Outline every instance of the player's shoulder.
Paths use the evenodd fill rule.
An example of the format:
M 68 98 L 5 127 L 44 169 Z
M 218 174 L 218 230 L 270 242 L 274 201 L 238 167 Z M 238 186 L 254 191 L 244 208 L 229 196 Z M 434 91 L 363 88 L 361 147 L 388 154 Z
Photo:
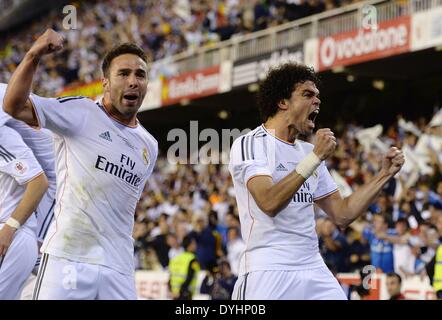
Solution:
M 8 126 L 4 125 L 5 126 L 0 126 L 0 142 L 13 142 L 17 140 L 18 137 L 20 141 L 21 139 L 21 137 L 19 133 L 15 130 Z
M 244 134 L 239 136 L 235 139 L 233 143 L 232 148 L 235 146 L 236 148 L 240 147 L 241 144 L 244 145 L 244 143 L 254 141 L 252 142 L 259 141 L 263 141 L 267 134 L 263 128 L 261 127 L 263 126 L 258 126 L 258 127 Z
M 262 125 L 236 138 L 233 143 L 231 148 L 230 155 L 230 159 L 234 162 L 240 163 L 244 161 L 257 159 L 257 157 L 262 157 L 266 153 L 266 149 L 267 139 L 268 135 L 262 127 Z
M 139 132 L 144 141 L 151 147 L 155 149 L 156 150 L 158 150 L 158 142 L 154 136 L 150 133 L 147 130 L 144 126 L 139 123 L 139 128 L 140 128 Z
M 16 159 L 17 155 L 21 154 L 30 150 L 28 146 L 25 143 L 19 133 L 15 130 L 7 126 L 0 126 L 0 162 L 4 161 L 7 163 L 15 159 Z
M 73 104 L 81 106 L 91 106 L 96 107 L 96 103 L 91 98 L 83 96 L 63 96 L 54 98 L 58 102 L 61 104 L 70 103 L 68 104 Z
M 314 146 L 313 144 L 303 140 L 297 139 L 296 142 L 300 148 L 307 152 L 309 152 L 313 150 Z

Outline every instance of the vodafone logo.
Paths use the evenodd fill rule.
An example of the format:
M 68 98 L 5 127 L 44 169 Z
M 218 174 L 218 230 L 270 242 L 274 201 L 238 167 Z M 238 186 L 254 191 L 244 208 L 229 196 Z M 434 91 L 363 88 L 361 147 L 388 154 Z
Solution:
M 367 60 L 378 58 L 386 55 L 399 53 L 408 50 L 410 41 L 410 32 L 409 23 L 405 22 L 397 23 L 393 26 L 391 22 L 386 26 L 381 24 L 377 30 L 360 30 L 346 34 L 342 34 L 325 38 L 320 43 L 319 54 L 320 68 L 324 69 L 338 65 L 343 65 L 361 62 Z

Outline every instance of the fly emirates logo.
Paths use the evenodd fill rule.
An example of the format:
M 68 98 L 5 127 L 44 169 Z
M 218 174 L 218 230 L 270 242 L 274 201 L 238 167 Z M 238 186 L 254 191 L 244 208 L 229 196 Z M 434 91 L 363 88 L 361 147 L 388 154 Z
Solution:
M 121 154 L 120 163 L 114 163 L 109 161 L 106 157 L 98 155 L 97 160 L 95 166 L 96 169 L 104 171 L 119 178 L 124 181 L 135 187 L 139 186 L 141 181 L 141 177 L 137 176 L 133 171 L 136 165 L 136 162 L 126 155 Z

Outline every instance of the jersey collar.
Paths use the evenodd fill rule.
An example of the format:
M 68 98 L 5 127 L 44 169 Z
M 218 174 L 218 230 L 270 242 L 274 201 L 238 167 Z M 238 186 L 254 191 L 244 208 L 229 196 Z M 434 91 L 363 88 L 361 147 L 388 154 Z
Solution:
M 109 113 L 104 106 L 102 102 L 102 99 L 104 98 L 102 98 L 95 101 L 98 106 L 106 113 L 106 115 L 114 121 L 124 126 L 134 129 L 138 127 L 139 122 L 140 121 L 136 118 L 135 117 L 136 123 L 135 125 L 128 125 L 124 123 L 123 123 L 115 118 L 111 115 Z
M 285 140 L 281 139 L 274 135 L 269 131 L 265 128 L 264 124 L 261 125 L 261 126 L 265 131 L 268 134 L 277 140 L 281 142 L 291 146 L 295 146 L 296 144 L 296 140 L 292 143 Z

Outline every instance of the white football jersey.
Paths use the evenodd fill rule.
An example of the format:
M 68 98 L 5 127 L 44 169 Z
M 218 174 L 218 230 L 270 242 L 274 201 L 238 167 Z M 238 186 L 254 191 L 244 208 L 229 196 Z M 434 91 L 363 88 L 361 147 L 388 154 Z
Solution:
M 48 180 L 48 189 L 39 204 L 36 211 L 37 223 L 37 233 L 38 239 L 42 242 L 48 230 L 49 226 L 53 219 L 55 202 L 56 179 L 55 168 L 55 158 L 52 133 L 46 129 L 42 129 L 38 130 L 21 121 L 14 119 L 4 112 L 2 108 L 0 108 L 0 119 L 4 119 L 5 125 L 12 128 L 20 134 L 24 142 L 32 151 L 35 157 L 41 166 Z M 8 85 L 0 82 L 0 106 L 2 103 L 7 86 Z
M 240 218 L 242 235 L 247 247 L 241 259 L 239 274 L 243 275 L 251 271 L 266 270 L 302 270 L 325 265 L 318 250 L 318 240 L 315 228 L 314 209 L 313 205 L 314 201 L 336 192 L 337 187 L 323 162 L 293 196 L 292 200 L 287 207 L 280 211 L 276 217 L 272 218 L 260 210 L 247 188 L 247 183 L 253 176 L 264 175 L 270 176 L 275 184 L 296 169 L 296 165 L 315 147 L 309 143 L 297 140 L 292 144 L 277 138 L 263 127 L 262 125 L 250 132 L 236 139 L 232 145 L 230 157 L 229 170 L 232 176 Z
M 5 223 L 17 207 L 22 199 L 26 189 L 26 183 L 27 183 L 44 172 L 29 147 L 24 142 L 19 134 L 13 129 L 6 126 L 0 126 L 0 223 Z M 35 236 L 37 224 L 34 212 L 23 225 L 20 229 Z
M 42 252 L 79 262 L 104 265 L 124 274 L 134 274 L 133 258 L 134 251 L 132 233 L 136 206 L 148 177 L 152 173 L 158 152 L 158 143 L 139 123 L 133 128 L 120 123 L 110 116 L 100 104 L 83 97 L 43 98 L 36 95 L 30 95 L 40 126 L 53 131 L 54 138 L 57 184 L 55 214 L 55 222 L 51 226 L 42 247 Z

